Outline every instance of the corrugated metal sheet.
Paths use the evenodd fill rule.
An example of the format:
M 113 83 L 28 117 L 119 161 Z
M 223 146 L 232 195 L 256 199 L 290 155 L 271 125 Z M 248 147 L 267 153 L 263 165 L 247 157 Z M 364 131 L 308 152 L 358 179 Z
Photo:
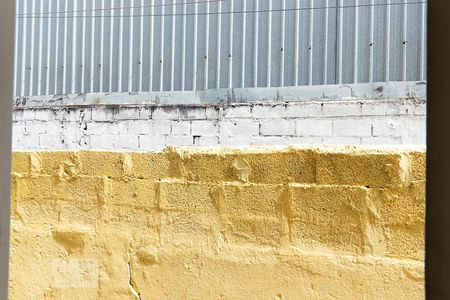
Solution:
M 16 78 L 15 92 L 17 96 L 68 94 L 91 92 L 129 92 L 201 90 L 221 88 L 268 87 L 425 80 L 426 34 L 426 3 L 422 1 L 402 0 L 143 0 L 19 0 L 17 7 Z

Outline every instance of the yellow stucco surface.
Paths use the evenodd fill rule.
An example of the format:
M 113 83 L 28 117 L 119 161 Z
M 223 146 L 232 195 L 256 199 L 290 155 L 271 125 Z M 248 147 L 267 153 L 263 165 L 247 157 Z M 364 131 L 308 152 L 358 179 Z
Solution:
M 171 149 L 158 153 L 55 152 L 13 153 L 10 299 L 409 299 L 424 299 L 424 287 L 425 153 L 423 149 L 372 149 L 348 147 L 318 148 L 240 149 Z

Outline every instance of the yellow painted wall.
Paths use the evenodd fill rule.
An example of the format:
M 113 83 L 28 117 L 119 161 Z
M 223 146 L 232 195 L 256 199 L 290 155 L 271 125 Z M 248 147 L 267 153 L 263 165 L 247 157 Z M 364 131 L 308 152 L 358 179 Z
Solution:
M 13 153 L 13 174 L 10 291 L 11 299 L 407 299 L 424 299 L 425 152 L 421 150 L 374 150 L 342 148 L 296 148 L 243 150 L 193 149 L 169 149 L 162 153 L 52 152 L 28 153 Z

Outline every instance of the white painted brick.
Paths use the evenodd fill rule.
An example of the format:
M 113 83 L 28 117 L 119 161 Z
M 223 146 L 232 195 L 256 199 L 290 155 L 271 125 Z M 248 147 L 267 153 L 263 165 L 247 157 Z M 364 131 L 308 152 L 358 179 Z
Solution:
M 328 119 L 313 119 L 309 118 L 307 119 L 300 119 L 296 120 L 296 128 L 295 133 L 297 136 L 308 137 L 313 137 L 332 136 L 332 120 Z
M 260 126 L 261 124 L 260 131 L 261 135 L 268 136 L 277 136 L 290 135 L 294 135 L 295 131 L 295 121 L 293 120 L 287 119 L 289 120 L 283 119 L 264 119 L 260 121 Z
M 362 119 L 356 119 L 348 118 L 350 119 L 345 119 L 333 120 L 333 137 L 367 137 L 371 136 L 372 124 L 371 120 L 366 118 Z
M 219 143 L 224 146 L 243 146 L 250 145 L 250 141 L 251 137 L 249 136 L 219 136 Z
M 152 119 L 159 120 L 178 120 L 178 109 L 175 107 L 156 107 L 153 112 L 152 115 Z
M 324 137 L 322 140 L 324 145 L 357 145 L 361 144 L 361 138 L 353 137 Z
M 48 133 L 58 134 L 62 132 L 63 128 L 61 122 L 57 121 L 48 121 L 46 122 L 45 123 L 45 132 Z
M 251 111 L 252 109 L 250 105 L 233 105 L 231 106 L 225 107 L 223 111 L 223 117 L 226 118 L 249 118 L 253 115 Z
M 76 122 L 63 122 L 61 123 L 62 129 L 61 133 L 65 136 L 67 137 L 74 136 L 78 136 L 82 134 L 82 132 L 87 133 L 87 131 L 83 129 L 87 127 L 85 127 L 81 128 L 80 124 Z M 101 128 L 102 126 L 98 124 L 100 123 L 95 123 L 95 127 L 93 124 L 90 128 Z M 103 134 L 103 132 L 102 132 L 98 134 Z M 86 126 L 86 123 L 83 125 Z M 93 134 L 95 133 L 90 133 Z
M 117 136 L 113 136 L 113 145 L 115 150 L 134 150 L 138 149 L 139 144 L 138 139 L 138 135 L 119 135 Z
M 192 130 L 191 132 L 193 136 L 217 136 L 219 132 L 219 128 L 218 123 L 217 121 L 208 120 L 206 121 L 193 121 L 192 124 Z
M 89 149 L 90 147 L 90 143 L 91 137 L 89 136 L 82 136 L 80 139 L 80 145 L 84 148 L 88 147 Z
M 417 135 L 413 136 L 405 135 L 406 136 L 402 136 L 401 141 L 402 139 L 402 144 L 407 145 L 423 145 L 427 143 L 426 139 L 426 135 Z
M 106 135 L 94 135 L 90 136 L 90 145 L 92 150 L 112 150 L 114 149 L 114 145 L 113 143 L 116 136 L 114 135 L 108 135 L 104 134 Z
M 25 122 L 14 122 L 12 127 L 12 131 L 14 136 L 21 135 L 25 134 Z
M 320 137 L 286 137 L 286 144 L 291 145 L 300 145 L 311 144 L 318 145 L 322 144 L 322 138 Z
M 90 135 L 111 134 L 118 134 L 117 128 L 114 128 L 113 123 L 105 122 L 89 122 L 84 124 L 84 128 L 82 129 L 80 128 L 78 123 L 73 122 L 69 122 L 71 123 L 63 123 L 70 128 L 75 128 L 75 125 L 78 125 L 79 130 L 84 130 L 86 134 Z M 83 129 L 86 128 L 86 130 Z
M 139 108 L 131 108 L 122 107 L 114 109 L 114 119 L 117 120 L 135 120 L 139 119 Z
M 46 129 L 45 122 L 39 121 L 26 121 L 25 124 L 25 132 L 28 134 L 41 134 L 45 133 Z
M 206 108 L 204 107 L 189 107 L 182 106 L 178 107 L 178 112 L 180 119 L 195 120 L 205 120 L 206 118 Z
M 175 146 L 192 146 L 193 144 L 193 137 L 189 135 L 170 135 L 166 137 L 166 145 Z
M 398 103 L 389 102 L 385 101 L 381 102 L 375 101 L 364 101 L 361 105 L 361 115 L 368 116 L 394 116 L 399 114 L 399 107 Z
M 322 112 L 322 108 L 321 103 L 313 102 L 301 102 L 299 103 L 291 103 L 286 106 L 286 113 L 287 117 L 293 118 L 314 117 L 318 118 L 317 117 L 321 116 Z
M 111 123 L 107 126 L 113 131 L 119 135 L 128 135 L 129 133 L 128 126 L 128 122 L 124 121 L 117 121 L 113 123 Z
M 361 114 L 361 107 L 359 103 L 355 102 L 340 102 L 334 103 L 324 102 L 322 108 L 322 115 L 328 117 L 352 116 L 360 116 Z
M 217 136 L 200 136 L 194 141 L 198 142 L 194 145 L 205 146 L 214 146 L 219 145 L 219 137 Z
M 251 145 L 260 146 L 280 145 L 284 145 L 287 143 L 285 137 L 271 136 L 254 136 L 252 137 L 251 138 Z
M 281 118 L 286 117 L 286 108 L 285 104 L 268 105 L 260 104 L 256 104 L 258 105 L 254 105 L 252 110 L 252 114 L 254 118 Z
M 406 130 L 405 129 L 405 125 L 403 119 L 399 117 L 395 118 L 390 118 L 384 117 L 386 118 L 381 118 L 373 120 L 372 125 L 373 129 L 371 134 L 375 137 L 402 137 L 402 131 Z
M 39 137 L 39 146 L 42 148 L 46 149 L 50 148 L 55 149 L 61 149 L 65 148 L 64 144 L 62 142 L 62 136 L 58 134 L 40 134 Z
M 98 107 L 100 108 L 92 109 L 92 121 L 105 121 L 112 122 L 114 118 L 114 112 L 112 108 L 106 108 Z
M 171 129 L 170 133 L 172 134 L 179 135 L 190 135 L 191 131 L 191 121 L 171 121 L 170 124 Z
M 167 120 L 154 120 L 152 121 L 153 127 L 153 134 L 155 135 L 159 135 L 170 134 L 171 130 L 171 121 Z
M 39 135 L 35 134 L 31 135 L 22 135 L 18 140 L 19 145 L 18 147 L 19 149 L 28 150 L 34 150 L 38 148 L 39 148 Z
M 223 110 L 221 107 L 206 107 L 206 118 L 209 119 L 215 120 L 218 119 L 222 116 Z
M 219 123 L 220 130 L 220 134 L 224 136 L 240 136 L 238 135 L 247 136 L 255 136 L 259 135 L 259 123 L 257 120 L 241 119 L 236 119 L 234 120 L 229 120 L 223 121 Z
M 407 135 L 412 136 L 425 136 L 426 134 L 426 119 L 423 117 L 411 116 L 403 118 L 403 121 L 405 125 L 404 126 L 404 130 L 402 130 L 403 133 Z
M 149 120 L 138 120 L 134 121 L 128 121 L 127 123 L 128 131 L 127 129 L 128 134 L 140 135 L 145 134 L 152 134 L 153 132 L 153 122 Z
M 139 149 L 144 150 L 150 150 L 159 151 L 164 149 L 165 147 L 166 137 L 163 135 L 143 135 L 139 136 Z
M 361 144 L 366 145 L 397 145 L 402 143 L 402 141 L 401 137 L 385 136 L 381 136 L 383 137 L 374 137 L 362 138 L 361 140 Z

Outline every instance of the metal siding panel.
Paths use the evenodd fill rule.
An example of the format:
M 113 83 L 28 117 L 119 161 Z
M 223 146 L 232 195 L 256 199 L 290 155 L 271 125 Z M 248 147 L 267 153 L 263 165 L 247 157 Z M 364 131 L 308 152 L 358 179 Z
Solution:
M 286 86 L 400 80 L 421 80 L 426 78 L 426 5 L 404 0 L 297 0 L 293 1 L 253 0 L 236 1 L 210 0 L 194 0 L 186 2 L 182 0 L 91 0 L 51 0 L 19 0 L 17 10 L 15 95 L 59 94 L 87 92 L 105 92 L 166 90 L 186 90 L 218 88 Z

